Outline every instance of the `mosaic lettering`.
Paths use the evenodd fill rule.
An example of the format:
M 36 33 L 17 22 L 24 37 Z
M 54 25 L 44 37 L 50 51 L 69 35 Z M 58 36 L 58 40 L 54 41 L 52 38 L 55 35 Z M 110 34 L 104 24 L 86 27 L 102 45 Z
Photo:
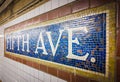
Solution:
M 75 19 L 62 22 L 45 26 L 32 28 L 30 29 L 25 30 L 15 31 L 11 33 L 6 34 L 6 51 L 8 52 L 15 53 L 19 55 L 23 55 L 40 59 L 48 61 L 65 65 L 78 68 L 79 69 L 83 69 L 100 73 L 105 74 L 106 72 L 106 13 L 100 13 L 102 14 L 98 14 L 89 16 L 82 17 Z

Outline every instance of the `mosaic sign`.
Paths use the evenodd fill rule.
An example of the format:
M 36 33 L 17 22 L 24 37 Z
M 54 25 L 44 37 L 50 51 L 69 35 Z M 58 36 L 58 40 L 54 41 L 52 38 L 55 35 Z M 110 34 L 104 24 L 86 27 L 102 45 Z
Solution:
M 100 73 L 105 74 L 106 72 L 106 13 L 101 13 L 99 14 L 91 15 L 89 16 L 81 17 L 71 20 L 69 20 L 57 23 L 44 26 L 42 26 L 24 30 L 20 30 L 9 33 L 6 33 L 6 39 L 5 37 L 6 43 L 6 51 L 8 52 L 15 53 L 18 55 L 23 55 L 52 62 L 68 66 L 75 67 L 79 69 L 83 69 L 86 70 Z

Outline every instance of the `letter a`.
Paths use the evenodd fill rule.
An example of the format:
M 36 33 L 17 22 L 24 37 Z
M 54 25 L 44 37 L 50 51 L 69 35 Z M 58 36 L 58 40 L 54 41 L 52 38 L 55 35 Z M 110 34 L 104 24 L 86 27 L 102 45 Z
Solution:
M 42 33 L 40 33 L 39 38 L 37 42 L 37 47 L 35 51 L 35 53 L 38 53 L 38 49 L 42 49 L 43 50 L 43 54 L 46 55 L 48 54 L 45 48 L 44 41 L 42 35 Z M 42 47 L 39 47 L 39 43 L 41 40 Z

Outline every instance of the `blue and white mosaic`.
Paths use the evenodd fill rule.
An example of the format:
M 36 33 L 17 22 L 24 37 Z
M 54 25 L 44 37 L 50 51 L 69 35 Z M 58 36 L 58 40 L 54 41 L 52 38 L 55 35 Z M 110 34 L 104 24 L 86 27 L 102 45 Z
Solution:
M 55 24 L 53 24 L 41 27 L 31 28 L 32 29 L 18 31 L 7 34 L 6 35 L 6 51 L 22 55 L 28 56 L 53 62 L 70 66 L 79 68 L 104 74 L 106 73 L 106 13 L 102 13 L 100 14 L 99 14 L 88 16 L 66 21 Z

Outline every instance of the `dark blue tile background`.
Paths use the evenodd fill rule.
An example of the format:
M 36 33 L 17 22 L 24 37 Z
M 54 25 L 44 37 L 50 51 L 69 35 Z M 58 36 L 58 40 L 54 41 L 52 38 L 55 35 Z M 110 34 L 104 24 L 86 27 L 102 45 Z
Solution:
M 6 37 L 12 36 L 26 34 L 24 35 L 29 34 L 30 38 L 29 43 L 30 48 L 30 52 L 26 52 L 27 47 L 25 44 L 25 50 L 23 53 L 22 48 L 22 37 L 20 40 L 20 49 L 18 52 L 17 47 L 18 49 L 17 43 L 17 39 L 14 39 L 14 50 L 12 50 L 10 49 L 10 45 L 8 45 L 8 47 L 7 51 L 19 54 L 41 59 L 58 63 L 75 67 L 88 70 L 97 72 L 105 74 L 106 70 L 105 66 L 106 64 L 106 13 L 101 13 L 103 14 L 98 14 L 84 17 L 59 23 L 46 26 L 42 27 L 38 27 L 36 28 L 23 31 L 15 32 L 8 35 Z M 84 31 L 73 32 L 72 39 L 78 38 L 79 44 L 80 45 L 73 43 L 72 46 L 72 53 L 76 55 L 81 56 L 86 55 L 84 54 L 89 53 L 89 55 L 86 61 L 78 60 L 74 59 L 70 59 L 66 57 L 68 54 L 68 31 L 65 29 L 72 28 L 80 28 L 82 27 L 87 27 L 88 31 L 87 33 L 83 32 Z M 52 39 L 52 41 L 55 47 L 59 36 L 60 35 L 59 30 L 64 30 L 64 32 L 62 34 L 59 45 L 56 52 L 55 56 L 52 55 L 51 47 L 49 42 L 48 39 L 46 32 L 53 32 L 51 33 Z M 48 55 L 46 55 L 42 54 L 43 50 L 38 50 L 38 54 L 35 54 L 35 50 L 36 48 L 37 42 L 39 35 L 40 32 L 43 32 L 42 37 L 43 35 L 46 50 L 47 50 Z M 95 58 L 95 62 L 91 62 L 91 58 Z M 9 40 L 9 42 L 8 44 L 11 42 Z M 41 42 L 40 45 L 38 46 L 41 46 Z M 26 36 L 25 37 L 26 39 Z M 7 45 L 7 42 L 6 43 Z

